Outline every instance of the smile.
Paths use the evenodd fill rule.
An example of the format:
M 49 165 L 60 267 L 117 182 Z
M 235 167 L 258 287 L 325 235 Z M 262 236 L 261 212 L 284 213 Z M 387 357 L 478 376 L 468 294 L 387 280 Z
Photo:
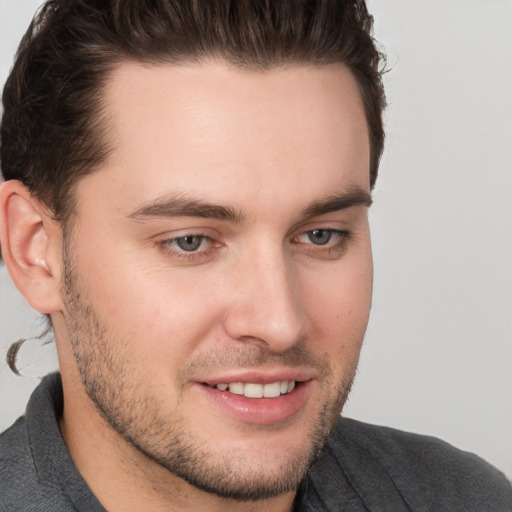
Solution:
M 313 389 L 314 380 L 310 371 L 301 371 L 290 370 L 278 372 L 283 375 L 264 375 L 260 372 L 245 372 L 245 375 L 239 374 L 237 376 L 212 378 L 209 382 L 198 382 L 196 388 L 201 391 L 200 396 L 207 397 L 206 408 L 212 403 L 230 416 L 245 424 L 266 425 L 275 425 L 300 416 L 300 412 L 305 409 Z
M 250 383 L 234 382 L 229 384 L 225 383 L 220 383 L 209 386 L 222 391 L 227 391 L 233 394 L 239 395 L 243 395 L 248 398 L 275 398 L 290 393 L 295 387 L 296 382 L 294 381 L 278 381 L 271 383 L 264 384 L 256 383 Z

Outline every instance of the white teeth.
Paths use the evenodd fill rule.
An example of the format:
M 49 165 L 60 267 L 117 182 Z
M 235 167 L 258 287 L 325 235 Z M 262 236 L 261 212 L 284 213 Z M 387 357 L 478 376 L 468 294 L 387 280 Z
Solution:
M 266 384 L 263 387 L 263 396 L 267 398 L 274 398 L 280 396 L 281 383 L 279 382 L 274 382 L 276 383 Z
M 243 395 L 249 398 L 274 398 L 291 392 L 295 387 L 296 381 L 277 381 L 277 382 L 265 384 L 251 383 L 245 383 L 239 382 L 227 384 L 225 383 L 220 383 L 214 386 L 216 388 L 221 391 L 230 390 L 228 391 L 234 394 Z
M 244 394 L 244 384 L 242 383 L 232 383 L 230 384 L 229 385 L 229 390 L 230 392 L 235 394 L 242 395 Z
M 249 398 L 262 398 L 263 396 L 263 384 L 246 383 L 244 387 L 244 396 L 248 397 Z

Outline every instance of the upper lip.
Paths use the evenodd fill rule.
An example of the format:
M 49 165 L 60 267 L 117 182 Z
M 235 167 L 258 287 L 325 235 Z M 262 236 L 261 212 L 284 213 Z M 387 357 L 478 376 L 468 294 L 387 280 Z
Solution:
M 210 376 L 199 381 L 212 386 L 222 383 L 227 384 L 238 382 L 245 383 L 251 383 L 266 384 L 284 381 L 307 381 L 315 378 L 315 371 L 308 369 L 286 368 L 265 371 L 260 369 L 225 372 L 221 375 Z

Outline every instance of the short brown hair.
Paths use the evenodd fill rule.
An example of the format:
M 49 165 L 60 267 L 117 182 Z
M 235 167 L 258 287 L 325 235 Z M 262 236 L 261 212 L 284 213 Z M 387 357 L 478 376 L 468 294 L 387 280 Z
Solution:
M 121 61 L 166 62 L 200 61 L 212 57 L 219 57 L 238 66 L 265 69 L 289 63 L 343 63 L 351 70 L 357 80 L 363 101 L 370 134 L 370 184 L 374 186 L 384 142 L 382 115 L 385 99 L 382 83 L 382 57 L 372 37 L 373 21 L 363 0 L 52 0 L 45 3 L 32 22 L 20 45 L 14 65 L 5 85 L 2 99 L 4 110 L 1 128 L 1 169 L 5 180 L 18 179 L 61 221 L 67 220 L 73 208 L 73 188 L 80 178 L 98 169 L 109 153 L 102 113 L 101 89 L 110 73 Z

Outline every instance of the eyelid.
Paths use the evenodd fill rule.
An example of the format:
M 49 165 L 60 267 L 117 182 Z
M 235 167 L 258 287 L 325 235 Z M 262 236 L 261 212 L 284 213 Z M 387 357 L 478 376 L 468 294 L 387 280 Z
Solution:
M 153 230 L 153 234 L 151 235 L 151 239 L 156 240 L 168 240 L 190 236 L 203 236 L 215 239 L 220 236 L 217 229 L 207 226 L 195 223 L 189 226 L 180 222 L 180 225 L 175 227 L 169 227 L 169 225 L 164 224 L 161 229 L 157 229 Z

